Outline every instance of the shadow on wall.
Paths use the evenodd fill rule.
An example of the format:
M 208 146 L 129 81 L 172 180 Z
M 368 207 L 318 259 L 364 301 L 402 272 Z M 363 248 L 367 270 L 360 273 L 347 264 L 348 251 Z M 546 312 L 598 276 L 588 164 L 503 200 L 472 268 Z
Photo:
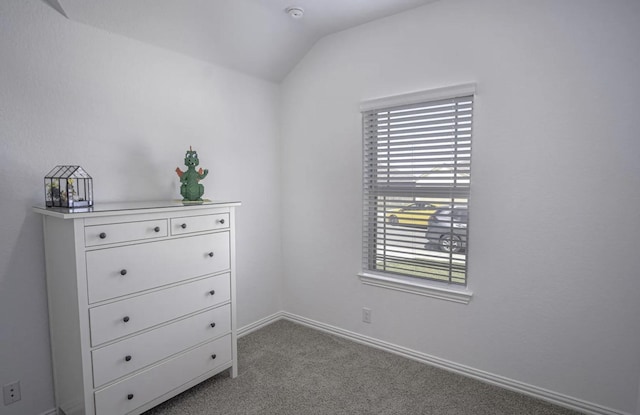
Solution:
M 50 396 L 41 396 L 37 399 L 28 398 L 14 405 L 23 405 L 24 413 L 32 412 L 28 405 L 41 405 L 49 403 L 49 407 L 53 406 L 52 377 L 50 366 L 50 353 L 48 315 L 47 307 L 42 217 L 32 211 L 33 200 L 9 206 L 4 202 L 3 217 L 7 222 L 3 224 L 0 242 L 0 262 L 3 266 L 0 271 L 0 383 L 20 380 L 23 391 L 33 391 L 48 392 Z

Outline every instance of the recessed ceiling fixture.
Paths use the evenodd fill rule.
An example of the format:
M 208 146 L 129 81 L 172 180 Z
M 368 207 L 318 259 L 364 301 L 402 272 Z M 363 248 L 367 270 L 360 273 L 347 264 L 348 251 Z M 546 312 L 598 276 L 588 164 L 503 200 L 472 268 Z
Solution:
M 303 8 L 291 6 L 293 7 L 289 7 L 285 10 L 287 14 L 291 17 L 295 19 L 297 19 L 302 18 L 304 14 L 304 10 L 302 9 Z

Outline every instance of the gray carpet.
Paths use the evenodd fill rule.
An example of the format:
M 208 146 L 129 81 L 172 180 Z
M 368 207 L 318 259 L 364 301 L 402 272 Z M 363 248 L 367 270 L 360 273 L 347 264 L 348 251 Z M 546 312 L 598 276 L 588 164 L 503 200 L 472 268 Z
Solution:
M 568 415 L 577 413 L 554 405 L 493 386 L 296 324 L 282 320 L 243 337 L 238 341 L 239 377 L 231 379 L 227 371 L 212 378 L 145 413 L 144 415 L 190 415 L 239 414 L 246 415 L 385 414 L 391 415 L 416 414 L 450 415 L 457 414 L 490 415 Z

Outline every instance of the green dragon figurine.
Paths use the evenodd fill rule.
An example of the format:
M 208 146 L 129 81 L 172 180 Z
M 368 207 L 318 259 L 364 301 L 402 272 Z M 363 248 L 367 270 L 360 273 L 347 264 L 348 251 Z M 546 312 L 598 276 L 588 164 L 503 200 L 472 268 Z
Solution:
M 184 162 L 188 169 L 184 172 L 179 168 L 176 168 L 176 172 L 180 179 L 181 185 L 180 192 L 183 197 L 183 201 L 202 201 L 202 196 L 204 193 L 204 186 L 198 182 L 206 177 L 209 170 L 200 168 L 197 172 L 194 168 L 199 165 L 198 153 L 190 148 L 186 153 Z

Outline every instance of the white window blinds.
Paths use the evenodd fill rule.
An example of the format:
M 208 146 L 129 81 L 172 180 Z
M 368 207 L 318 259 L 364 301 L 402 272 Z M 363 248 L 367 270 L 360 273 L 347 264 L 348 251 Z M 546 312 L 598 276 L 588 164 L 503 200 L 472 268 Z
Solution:
M 363 269 L 367 271 L 406 276 L 465 285 L 468 244 L 468 219 L 471 176 L 471 150 L 473 93 L 467 95 L 375 109 L 367 109 L 363 114 L 364 157 L 363 162 L 364 217 L 363 232 Z

